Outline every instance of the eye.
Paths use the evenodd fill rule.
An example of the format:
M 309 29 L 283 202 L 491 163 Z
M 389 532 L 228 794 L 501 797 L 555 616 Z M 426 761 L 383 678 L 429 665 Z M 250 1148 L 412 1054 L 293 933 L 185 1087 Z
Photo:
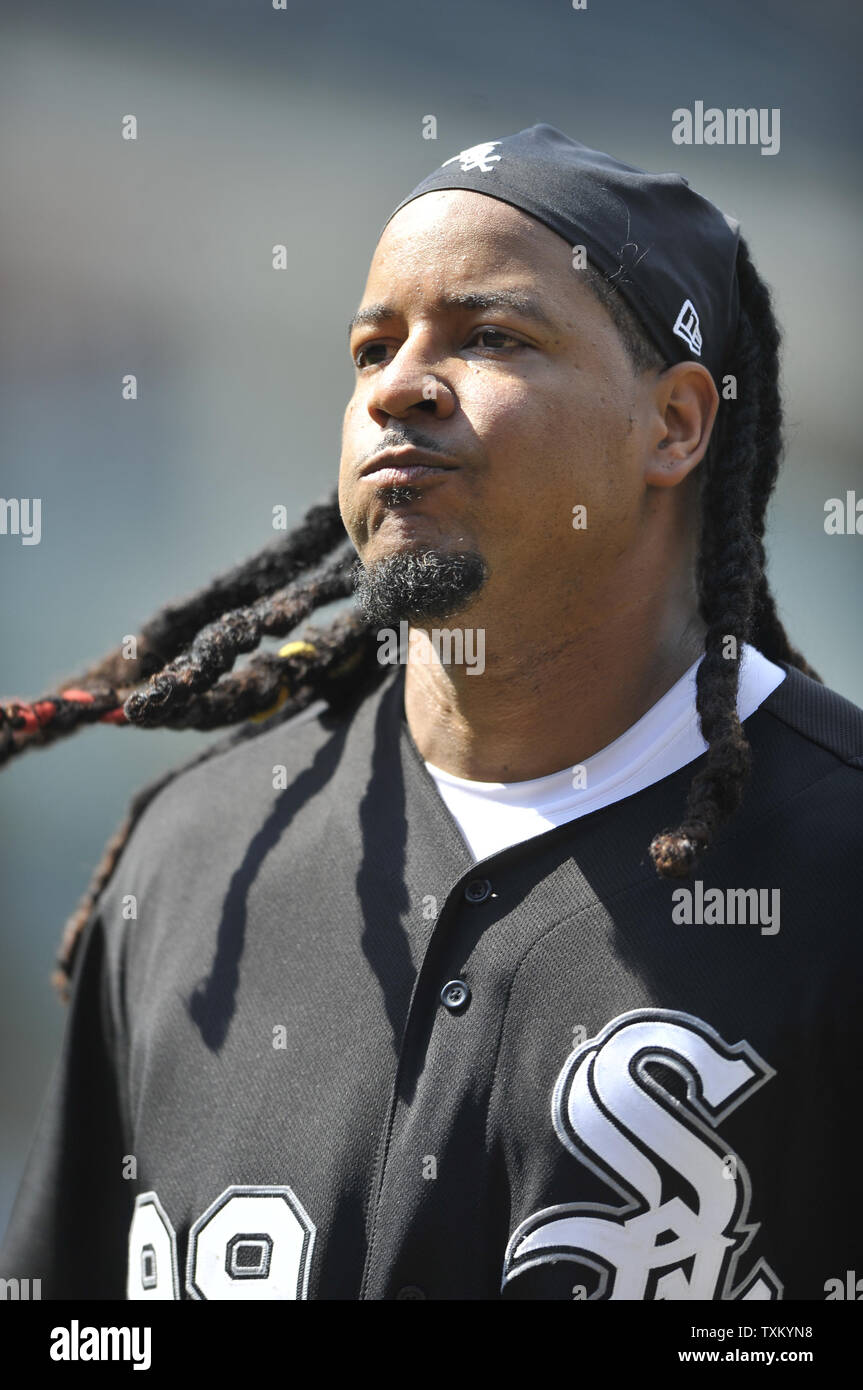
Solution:
M 486 338 L 497 339 L 498 341 L 487 342 L 483 345 L 490 350 L 505 350 L 509 346 L 519 347 L 524 345 L 520 339 L 497 328 L 486 326 L 476 330 L 469 341 L 479 338 Z
M 385 354 L 387 350 L 385 344 L 378 342 L 367 344 L 358 349 L 353 356 L 354 365 L 360 369 L 372 365 L 379 365 L 381 359 L 377 359 L 373 358 L 369 361 L 369 354 L 380 352 Z M 361 360 L 364 358 L 368 360 Z
M 494 352 L 510 351 L 527 345 L 520 338 L 492 326 L 484 326 L 474 330 L 467 342 L 467 346 L 479 338 L 485 340 L 479 345 L 487 351 Z M 386 343 L 378 341 L 365 344 L 356 350 L 353 356 L 354 365 L 358 370 L 380 365 L 384 362 L 389 351 Z

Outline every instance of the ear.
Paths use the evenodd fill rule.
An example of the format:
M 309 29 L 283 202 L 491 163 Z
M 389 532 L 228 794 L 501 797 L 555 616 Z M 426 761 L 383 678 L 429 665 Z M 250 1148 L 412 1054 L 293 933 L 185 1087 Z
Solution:
M 651 447 L 645 457 L 644 480 L 650 486 L 669 487 L 678 485 L 702 459 L 707 449 L 719 404 L 719 396 L 711 375 L 701 364 L 681 361 L 660 373 L 651 386 L 649 443 Z

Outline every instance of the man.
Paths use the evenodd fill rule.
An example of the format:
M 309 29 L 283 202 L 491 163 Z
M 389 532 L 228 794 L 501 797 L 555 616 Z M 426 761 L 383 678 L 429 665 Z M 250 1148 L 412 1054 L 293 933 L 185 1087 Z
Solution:
M 647 175 L 541 125 L 449 158 L 398 207 L 382 231 L 349 341 L 357 379 L 345 416 L 338 505 L 314 509 L 297 535 L 146 625 L 131 676 L 114 655 L 57 697 L 6 708 L 6 755 L 96 718 L 206 727 L 256 716 L 237 736 L 140 796 L 67 934 L 63 963 L 73 985 L 68 1035 L 7 1238 L 3 1274 L 43 1279 L 43 1297 L 249 1299 L 818 1299 L 859 1260 L 861 1226 L 852 1206 L 859 1138 L 854 1081 L 860 1044 L 858 868 L 862 712 L 824 686 L 786 640 L 764 574 L 764 517 L 782 449 L 775 320 L 738 228 L 676 175 Z M 234 659 L 354 586 L 361 610 L 230 675 Z M 376 658 L 398 633 L 406 660 L 393 670 Z

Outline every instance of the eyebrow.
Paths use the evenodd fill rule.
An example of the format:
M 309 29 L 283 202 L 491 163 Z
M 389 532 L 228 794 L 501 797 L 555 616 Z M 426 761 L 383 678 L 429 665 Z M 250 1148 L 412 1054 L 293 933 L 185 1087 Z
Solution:
M 513 290 L 501 290 L 482 292 L 453 292 L 440 296 L 436 304 L 444 311 L 458 310 L 480 312 L 487 310 L 510 309 L 551 329 L 558 327 L 537 298 L 529 293 Z M 398 317 L 398 310 L 383 303 L 377 303 L 359 309 L 348 324 L 348 337 L 358 327 L 376 327 L 386 320 Z

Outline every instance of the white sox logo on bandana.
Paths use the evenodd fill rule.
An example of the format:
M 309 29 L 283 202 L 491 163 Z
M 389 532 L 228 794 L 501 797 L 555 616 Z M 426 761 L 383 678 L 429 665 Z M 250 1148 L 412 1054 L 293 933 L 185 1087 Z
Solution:
M 440 167 L 444 167 L 458 159 L 462 172 L 469 172 L 476 169 L 482 172 L 491 172 L 492 165 L 500 160 L 501 156 L 490 153 L 502 141 L 493 141 L 478 144 L 465 150 L 445 161 Z
M 676 1011 L 644 1009 L 621 1015 L 569 1056 L 556 1083 L 552 1103 L 553 1125 L 562 1144 L 621 1197 L 622 1205 L 578 1202 L 540 1210 L 523 1222 L 512 1235 L 504 1258 L 503 1285 L 534 1265 L 569 1260 L 592 1272 L 593 1300 L 766 1300 L 782 1298 L 782 1285 L 764 1261 L 759 1259 L 736 1283 L 737 1267 L 759 1226 L 748 1224 L 751 1186 L 743 1160 L 717 1135 L 716 1126 L 776 1074 L 745 1040 L 730 1046 L 702 1020 Z M 656 1062 L 675 1070 L 685 1082 L 686 1101 L 678 1100 L 647 1068 Z M 663 1177 L 650 1155 L 682 1177 L 693 1197 L 663 1196 Z

